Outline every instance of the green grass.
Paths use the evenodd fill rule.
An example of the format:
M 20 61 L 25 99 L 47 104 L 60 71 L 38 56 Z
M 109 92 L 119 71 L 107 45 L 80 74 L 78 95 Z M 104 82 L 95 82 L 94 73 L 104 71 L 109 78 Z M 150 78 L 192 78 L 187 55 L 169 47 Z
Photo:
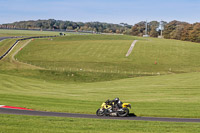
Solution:
M 199 110 L 200 108 L 199 104 L 200 96 L 200 83 L 199 81 L 200 77 L 200 73 L 190 73 L 186 74 L 168 75 L 163 76 L 147 77 L 142 77 L 111 81 L 104 82 L 82 83 L 70 83 L 50 82 L 47 80 L 32 78 L 23 77 L 15 76 L 7 74 L 0 74 L 0 79 L 2 82 L 0 83 L 1 89 L 0 95 L 1 99 L 1 104 L 5 105 L 9 105 L 25 107 L 32 108 L 36 110 L 53 111 L 63 112 L 86 113 L 94 114 L 95 112 L 102 102 L 109 98 L 111 99 L 117 96 L 121 98 L 123 102 L 128 102 L 132 103 L 133 109 L 130 111 L 133 112 L 138 116 L 146 116 L 169 117 L 188 117 L 199 118 L 200 114 Z
M 4 59 L 0 61 L 0 104 L 30 108 L 35 110 L 94 114 L 103 102 L 109 98 L 112 99 L 118 96 L 124 102 L 130 102 L 132 106 L 131 112 L 139 116 L 171 117 L 192 118 L 200 118 L 200 108 L 199 104 L 200 98 L 200 67 L 199 56 L 200 45 L 196 43 L 178 41 L 152 38 L 146 39 L 129 36 L 114 36 L 94 35 L 78 36 L 71 36 L 55 38 L 53 40 L 43 39 L 36 39 L 20 51 L 15 58 L 27 64 L 15 61 L 11 59 L 13 53 L 23 45 L 25 41 L 19 43 L 9 55 Z M 5 115 L 0 115 L 0 132 L 33 132 L 37 131 L 42 132 L 134 132 L 198 132 L 199 124 L 189 123 L 148 122 L 105 120 L 79 119 L 71 118 L 40 117 Z M 140 40 L 135 47 L 133 53 L 128 57 L 124 57 L 134 39 Z M 0 43 L 0 48 L 10 46 L 12 42 L 4 41 L 8 43 Z M 42 67 L 47 69 L 39 69 L 29 64 Z M 157 66 L 153 63 L 157 61 Z
M 17 39 L 5 39 L 7 40 L 0 41 L 0 56 L 1 56 L 13 45 L 16 40 Z
M 176 133 L 186 133 L 190 132 L 195 133 L 199 133 L 200 131 L 200 124 L 198 123 L 188 123 L 156 122 L 135 121 L 131 121 L 109 120 L 88 119 L 70 118 L 66 118 L 50 117 L 28 116 L 3 115 L 0 115 L 0 133 L 36 133 L 34 132 L 41 133 L 47 132 L 50 133 L 65 132 L 80 133 L 78 132 L 85 133 L 100 133 L 104 132 L 117 133 L 159 133 L 171 132 Z
M 102 102 L 109 98 L 111 99 L 117 96 L 126 102 L 131 102 L 133 106 L 132 112 L 139 116 L 179 117 L 191 117 L 196 118 L 200 117 L 199 108 L 199 90 L 200 86 L 199 81 L 199 73 L 190 73 L 199 70 L 198 63 L 198 51 L 199 45 L 195 43 L 191 43 L 171 40 L 162 40 L 158 39 L 142 40 L 144 39 L 128 36 L 120 36 L 89 35 L 85 36 L 73 36 L 56 38 L 52 40 L 44 39 L 37 39 L 33 41 L 16 56 L 16 59 L 43 67 L 52 67 L 52 69 L 46 70 L 38 70 L 33 67 L 28 66 L 19 62 L 12 61 L 10 58 L 13 52 L 5 59 L 0 64 L 1 70 L 0 78 L 2 82 L 0 83 L 1 91 L 1 104 L 26 107 L 38 110 L 64 112 L 87 113 L 94 114 L 96 110 Z M 153 76 L 145 77 L 145 72 L 153 73 L 161 72 L 172 73 L 191 72 L 186 74 L 173 74 L 162 76 Z M 134 39 L 138 39 L 139 41 L 130 57 L 125 57 L 127 50 Z M 157 65 L 150 61 L 154 56 L 159 57 Z M 127 73 L 113 71 L 116 67 L 120 70 L 125 70 Z M 18 49 L 23 45 L 22 41 L 14 50 Z M 173 70 L 165 70 L 167 65 Z M 179 54 L 184 51 L 184 56 L 179 56 Z M 134 65 L 140 67 L 140 70 L 136 69 Z M 78 65 L 82 66 L 76 70 Z M 139 58 L 143 58 L 140 62 Z M 66 68 L 72 67 L 70 70 Z M 82 71 L 78 70 L 82 67 Z M 93 51 L 93 56 L 90 56 Z M 90 69 L 87 72 L 86 68 Z M 148 58 L 146 61 L 144 57 Z M 178 65 L 182 63 L 185 65 Z M 62 69 L 56 69 L 57 67 Z
M 7 36 L 31 36 L 46 35 L 59 35 L 59 32 L 47 31 L 38 31 L 24 30 L 10 30 L 0 29 L 0 37 Z
M 20 61 L 29 63 L 49 69 L 53 70 L 66 71 L 78 71 L 112 73 L 117 73 L 130 74 L 134 75 L 147 74 L 153 75 L 162 74 L 175 73 L 196 72 L 200 71 L 200 64 L 199 60 L 200 56 L 199 52 L 200 48 L 199 44 L 188 42 L 160 39 L 155 39 L 143 40 L 139 38 L 128 36 L 118 36 L 89 35 L 85 36 L 78 36 L 57 38 L 52 41 L 45 39 L 40 39 L 32 42 L 25 48 L 15 57 Z M 125 57 L 126 53 L 128 50 L 133 40 L 140 39 L 136 45 L 132 53 L 129 57 Z M 154 65 L 155 61 L 157 61 L 157 65 Z
M 0 70 L 18 70 L 31 69 L 35 69 L 35 67 L 21 63 L 16 61 L 12 59 L 12 57 L 16 50 L 20 49 L 25 42 L 28 42 L 26 41 L 22 41 L 18 43 L 14 48 L 6 57 L 1 60 L 0 61 Z M 4 47 L 10 48 L 8 47 L 12 46 L 15 41 L 14 40 L 8 41 L 10 40 L 5 40 L 5 42 L 8 42 L 6 44 L 2 43 L 2 46 L 1 44 L 0 49 L 3 49 L 3 47 L 6 48 Z M 5 49 L 4 49 L 5 51 L 7 50 Z M 4 53 L 3 51 L 2 55 Z

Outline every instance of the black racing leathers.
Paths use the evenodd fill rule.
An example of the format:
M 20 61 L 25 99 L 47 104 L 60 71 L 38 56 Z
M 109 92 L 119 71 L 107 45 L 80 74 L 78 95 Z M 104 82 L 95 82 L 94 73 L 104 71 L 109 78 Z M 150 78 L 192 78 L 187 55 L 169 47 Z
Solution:
M 119 100 L 120 101 L 112 100 L 113 103 L 114 101 L 114 108 L 118 108 L 121 109 L 122 108 L 122 104 L 124 104 Z

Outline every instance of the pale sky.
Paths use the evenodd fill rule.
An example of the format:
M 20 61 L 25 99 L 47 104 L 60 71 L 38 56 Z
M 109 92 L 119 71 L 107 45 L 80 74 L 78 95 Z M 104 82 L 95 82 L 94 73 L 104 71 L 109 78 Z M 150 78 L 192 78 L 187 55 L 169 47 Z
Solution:
M 138 22 L 146 20 L 150 21 L 155 20 L 159 21 L 163 20 L 168 22 L 174 20 L 185 21 L 191 23 L 200 22 L 200 0 L 0 0 L 0 24 L 5 23 L 9 23 L 17 21 L 30 20 L 47 19 L 66 20 L 78 22 L 92 22 L 96 21 L 103 22 L 114 23 L 118 24 L 122 22 L 127 23 L 133 25 Z

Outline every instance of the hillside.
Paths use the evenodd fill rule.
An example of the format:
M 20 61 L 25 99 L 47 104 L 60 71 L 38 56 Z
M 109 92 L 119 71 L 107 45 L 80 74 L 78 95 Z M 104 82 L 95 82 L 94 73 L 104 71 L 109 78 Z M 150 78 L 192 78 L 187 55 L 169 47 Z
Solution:
M 172 40 L 158 39 L 149 38 L 149 39 L 140 38 L 129 36 L 116 36 L 94 35 L 83 35 L 81 36 L 75 36 L 59 37 L 52 40 L 44 39 L 38 39 L 33 41 L 19 53 L 16 57 L 20 61 L 42 67 L 47 69 L 52 70 L 63 72 L 68 72 L 89 73 L 91 72 L 105 74 L 127 75 L 124 77 L 132 77 L 146 75 L 153 75 L 164 74 L 177 73 L 200 72 L 200 62 L 198 61 L 200 57 L 199 53 L 200 45 L 195 43 L 179 41 Z M 126 53 L 134 39 L 139 40 L 136 44 L 133 51 L 129 57 L 125 57 Z
M 195 43 L 172 40 L 158 39 L 149 38 L 147 39 L 130 36 L 86 35 L 66 35 L 68 36 L 45 39 L 34 39 L 15 56 L 16 61 L 12 59 L 12 55 L 28 41 L 21 41 L 7 57 L 0 62 L 0 86 L 1 104 L 6 105 L 12 105 L 32 108 L 36 110 L 65 112 L 82 113 L 94 113 L 101 103 L 104 100 L 118 96 L 124 101 L 133 103 L 133 112 L 140 116 L 175 117 L 190 117 L 195 118 L 200 116 L 198 103 L 199 99 L 199 73 L 200 67 L 199 60 L 199 52 L 200 48 L 199 44 Z M 125 56 L 133 40 L 138 40 L 130 56 L 125 58 Z M 5 44 L 1 42 L 0 49 L 11 44 L 12 40 L 5 40 Z

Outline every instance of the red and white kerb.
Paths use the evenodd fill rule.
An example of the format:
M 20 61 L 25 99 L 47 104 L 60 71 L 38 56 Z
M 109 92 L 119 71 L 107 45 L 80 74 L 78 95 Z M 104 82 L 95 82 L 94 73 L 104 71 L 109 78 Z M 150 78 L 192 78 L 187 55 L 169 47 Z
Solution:
M 4 105 L 0 105 L 0 108 L 15 109 L 24 110 L 31 110 L 33 109 L 29 109 L 20 107 L 8 106 Z

